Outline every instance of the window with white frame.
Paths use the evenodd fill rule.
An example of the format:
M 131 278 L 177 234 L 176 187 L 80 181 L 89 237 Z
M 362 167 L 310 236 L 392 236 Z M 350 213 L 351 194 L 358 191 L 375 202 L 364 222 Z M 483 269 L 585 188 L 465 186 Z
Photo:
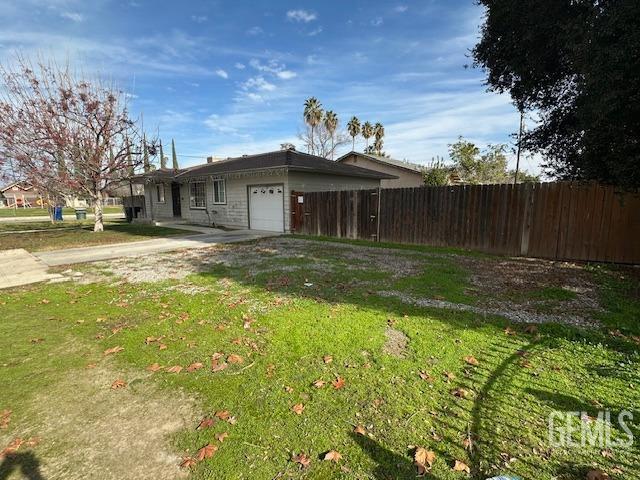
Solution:
M 213 204 L 226 204 L 226 185 L 224 179 L 213 179 Z
M 158 203 L 165 203 L 165 191 L 164 184 L 156 184 L 156 198 Z
M 206 193 L 205 182 L 194 182 L 190 184 L 190 208 L 205 208 L 206 197 Z

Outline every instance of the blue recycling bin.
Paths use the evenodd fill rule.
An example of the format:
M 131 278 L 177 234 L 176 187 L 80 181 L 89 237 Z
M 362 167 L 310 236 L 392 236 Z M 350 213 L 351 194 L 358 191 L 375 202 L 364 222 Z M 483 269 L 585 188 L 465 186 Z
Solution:
M 55 206 L 54 209 L 54 221 L 63 221 L 63 218 L 62 213 L 63 207 L 61 206 Z

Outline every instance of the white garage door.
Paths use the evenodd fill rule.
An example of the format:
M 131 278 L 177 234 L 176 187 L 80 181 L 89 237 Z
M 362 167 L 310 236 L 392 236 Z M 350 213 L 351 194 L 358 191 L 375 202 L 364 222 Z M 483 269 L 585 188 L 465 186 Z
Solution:
M 249 187 L 249 203 L 250 229 L 283 232 L 284 230 L 284 203 L 283 205 L 284 194 L 282 185 L 260 185 Z

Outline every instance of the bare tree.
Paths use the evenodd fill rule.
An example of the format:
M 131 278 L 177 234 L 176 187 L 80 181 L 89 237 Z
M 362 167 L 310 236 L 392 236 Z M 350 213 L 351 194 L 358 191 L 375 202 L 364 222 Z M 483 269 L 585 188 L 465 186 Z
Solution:
M 323 122 L 312 127 L 306 124 L 304 130 L 298 133 L 298 137 L 306 149 L 311 152 L 315 152 L 315 155 L 329 159 L 333 158 L 335 151 L 340 147 L 350 142 L 350 137 L 344 132 L 329 132 Z
M 103 199 L 105 192 L 123 182 L 142 162 L 142 149 L 156 151 L 152 142 L 143 146 L 137 123 L 130 118 L 124 93 L 114 86 L 101 81 L 90 81 L 76 76 L 69 68 L 50 63 L 41 62 L 34 66 L 20 56 L 14 67 L 0 66 L 0 157 L 11 158 L 20 177 L 53 197 L 64 195 L 77 195 L 91 198 L 95 213 L 94 232 L 103 231 Z

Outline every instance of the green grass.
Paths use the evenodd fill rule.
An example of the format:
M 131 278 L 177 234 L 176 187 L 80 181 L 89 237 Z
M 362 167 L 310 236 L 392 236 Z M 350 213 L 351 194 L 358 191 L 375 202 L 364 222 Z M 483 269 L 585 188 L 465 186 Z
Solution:
M 179 235 L 185 235 L 188 231 L 142 224 L 131 224 L 119 220 L 105 221 L 103 233 L 93 233 L 93 222 L 89 220 L 82 222 L 73 221 L 53 224 L 49 222 L 9 223 L 0 223 L 0 250 L 16 248 L 22 248 L 32 252 L 77 247 L 112 244 L 150 239 L 160 237 Z M 26 233 L 17 233 L 18 231 L 39 230 Z
M 530 298 L 537 300 L 541 300 L 546 301 L 550 300 L 553 301 L 566 301 L 575 299 L 578 295 L 574 292 L 565 288 L 557 287 L 545 287 L 540 289 L 530 292 L 529 293 Z
M 24 217 L 45 216 L 49 216 L 49 212 L 48 209 L 40 208 L 20 208 L 16 209 L 12 208 L 0 208 L 0 218 L 5 217 Z M 106 214 L 124 213 L 121 206 L 106 206 L 103 211 Z M 75 208 L 63 208 L 63 217 L 71 217 L 75 218 Z M 94 212 L 90 207 L 86 209 L 88 214 Z
M 0 406 L 15 411 L 8 434 L 37 433 L 41 419 L 34 415 L 30 401 L 66 374 L 91 375 L 83 366 L 90 362 L 104 362 L 102 350 L 118 345 L 125 348 L 115 359 L 124 368 L 142 372 L 151 363 L 186 366 L 198 361 L 208 365 L 213 352 L 242 355 L 245 362 L 214 374 L 208 368 L 176 374 L 160 372 L 142 380 L 164 389 L 168 395 L 179 391 L 197 399 L 203 415 L 226 409 L 238 419 L 234 426 L 220 421 L 209 430 L 186 429 L 172 439 L 177 451 L 192 454 L 209 441 L 220 445 L 217 454 L 193 468 L 192 479 L 280 478 L 415 479 L 409 445 L 418 445 L 434 451 L 437 457 L 429 478 L 443 480 L 468 478 L 450 469 L 456 459 L 470 465 L 474 480 L 507 472 L 528 479 L 582 479 L 594 463 L 611 472 L 616 465 L 623 471 L 612 479 L 639 478 L 640 453 L 637 440 L 633 449 L 615 449 L 613 459 L 600 455 L 601 448 L 548 448 L 547 443 L 547 418 L 553 411 L 585 411 L 594 417 L 599 409 L 632 410 L 635 420 L 631 430 L 640 439 L 640 354 L 632 338 L 608 335 L 607 329 L 583 330 L 556 325 L 541 325 L 534 334 L 504 320 L 445 310 L 418 308 L 376 295 L 375 288 L 391 287 L 440 296 L 453 301 L 474 301 L 466 287 L 466 272 L 451 259 L 427 258 L 422 273 L 396 281 L 384 272 L 363 268 L 356 270 L 338 260 L 332 249 L 310 247 L 323 269 L 296 260 L 289 264 L 293 269 L 282 272 L 283 260 L 263 252 L 256 254 L 259 272 L 237 265 L 212 267 L 211 271 L 189 277 L 192 284 L 211 289 L 203 295 L 187 295 L 168 289 L 178 281 L 132 285 L 46 285 L 4 294 L 0 327 L 0 384 L 4 385 Z M 597 272 L 606 308 L 601 317 L 608 327 L 630 328 L 637 321 L 640 305 L 625 281 L 607 271 Z M 397 358 L 381 353 L 389 323 L 410 338 L 405 358 Z M 345 379 L 344 389 L 312 387 L 317 378 L 330 383 L 337 375 Z M 312 460 L 306 471 L 289 461 L 292 453 L 305 452 Z M 340 465 L 321 461 L 319 457 L 332 448 L 344 455 Z M 145 337 L 162 335 L 168 348 L 160 351 L 155 344 L 145 345 Z M 354 435 L 353 425 L 364 425 L 372 436 Z M 224 444 L 215 442 L 214 432 L 229 431 Z M 468 390 L 468 398 L 458 398 L 450 393 L 459 387 Z M 300 402 L 306 406 L 302 416 L 295 415 L 290 408 Z M 474 442 L 473 452 L 466 451 L 462 442 L 469 436 Z M 479 361 L 477 366 L 466 365 L 463 357 L 472 355 Z M 111 328 L 123 322 L 129 327 L 113 334 Z M 432 383 L 419 378 L 421 370 L 433 376 Z M 250 330 L 242 327 L 245 318 L 253 319 Z M 456 378 L 445 382 L 444 372 L 452 372 Z M 322 356 L 331 355 L 334 361 L 326 365 Z M 45 338 L 42 343 L 30 343 L 31 338 Z M 47 439 L 33 451 L 47 448 Z M 504 334 L 508 325 L 516 335 Z M 78 347 L 69 352 L 70 341 Z M 622 434 L 614 428 L 614 439 Z

